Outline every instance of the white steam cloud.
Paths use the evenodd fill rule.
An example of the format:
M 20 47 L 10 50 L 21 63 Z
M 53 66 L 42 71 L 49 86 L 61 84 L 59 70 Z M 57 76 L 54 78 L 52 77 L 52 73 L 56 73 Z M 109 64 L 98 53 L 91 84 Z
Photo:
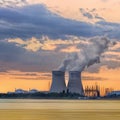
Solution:
M 28 4 L 27 0 L 0 0 L 0 7 L 8 7 L 12 8 L 20 6 L 24 6 L 24 5 Z
M 87 67 L 88 67 L 96 63 L 100 63 L 100 58 L 103 53 L 107 50 L 108 50 L 109 47 L 115 43 L 111 43 L 109 39 L 105 37 L 94 37 L 94 38 L 87 40 L 85 40 L 81 45 L 80 43 L 77 47 L 79 50 L 79 52 L 69 53 L 66 57 L 62 63 L 59 68 L 60 71 L 80 71 L 80 72 L 84 70 L 86 66 Z

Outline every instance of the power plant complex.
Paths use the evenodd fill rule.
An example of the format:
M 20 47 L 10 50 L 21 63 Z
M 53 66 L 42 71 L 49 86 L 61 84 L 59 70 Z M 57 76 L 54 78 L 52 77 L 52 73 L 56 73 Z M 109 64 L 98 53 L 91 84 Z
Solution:
M 59 93 L 63 92 L 76 93 L 82 95 L 84 95 L 84 92 L 81 79 L 81 72 L 77 71 L 69 71 L 69 79 L 68 84 L 66 87 L 65 78 L 65 72 L 61 71 L 52 71 L 52 82 L 50 90 L 51 93 Z
M 71 53 L 68 55 L 66 57 L 61 64 L 58 69 L 58 71 L 53 71 L 52 74 L 52 83 L 50 91 L 52 93 L 59 93 L 63 92 L 72 93 L 76 93 L 82 95 L 84 95 L 84 92 L 81 80 L 81 72 L 84 71 L 84 68 L 88 67 L 96 63 L 99 63 L 100 61 L 100 56 L 108 49 L 110 42 L 106 37 L 96 37 L 96 38 L 88 40 L 87 42 L 87 46 L 86 44 L 82 44 L 86 46 L 86 49 L 82 49 L 85 47 L 78 48 L 80 49 L 80 51 Z M 65 80 L 65 72 L 62 71 L 69 71 L 69 78 L 67 86 L 66 87 Z M 90 91 L 89 89 L 85 91 Z

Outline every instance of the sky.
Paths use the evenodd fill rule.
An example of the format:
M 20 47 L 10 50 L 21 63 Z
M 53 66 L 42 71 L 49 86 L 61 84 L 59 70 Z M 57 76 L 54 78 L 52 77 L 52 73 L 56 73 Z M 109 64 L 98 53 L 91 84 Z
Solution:
M 0 0 L 0 92 L 14 91 L 16 87 L 17 88 L 21 88 L 26 90 L 34 88 L 45 91 L 45 90 L 49 90 L 51 82 L 51 70 L 57 70 L 62 63 L 66 58 L 66 56 L 80 53 L 83 49 L 88 55 L 93 57 L 93 53 L 97 54 L 96 51 L 98 46 L 93 46 L 97 44 L 92 44 L 95 39 L 99 45 L 102 45 L 102 38 L 109 40 L 109 46 L 103 48 L 99 55 L 100 59 L 100 63 L 96 63 L 86 67 L 82 72 L 82 81 L 84 85 L 91 85 L 98 84 L 103 87 L 108 88 L 112 88 L 116 90 L 120 90 L 120 74 L 119 76 L 120 70 L 120 17 L 119 13 L 120 9 L 120 0 L 87 0 L 87 2 L 82 0 L 19 0 Z M 90 47 L 92 49 L 86 49 Z M 92 47 L 88 44 L 93 45 Z

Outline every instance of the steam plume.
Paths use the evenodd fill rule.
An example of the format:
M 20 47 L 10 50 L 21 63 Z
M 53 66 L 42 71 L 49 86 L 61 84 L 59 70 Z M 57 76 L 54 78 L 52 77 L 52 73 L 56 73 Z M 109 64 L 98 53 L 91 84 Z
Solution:
M 108 49 L 111 44 L 110 40 L 108 38 L 104 37 L 94 37 L 94 38 L 87 40 L 84 44 L 80 44 L 76 47 L 79 49 L 79 52 L 76 52 L 68 54 L 62 63 L 59 68 L 59 70 L 64 71 L 83 71 L 85 67 L 88 67 L 96 63 L 100 63 L 100 56 Z

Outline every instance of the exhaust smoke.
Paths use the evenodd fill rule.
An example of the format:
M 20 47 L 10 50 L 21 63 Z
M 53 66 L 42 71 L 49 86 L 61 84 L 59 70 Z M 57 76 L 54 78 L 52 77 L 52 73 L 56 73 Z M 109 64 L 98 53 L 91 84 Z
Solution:
M 104 37 L 95 37 L 93 38 L 88 40 L 84 40 L 86 41 L 82 43 L 78 45 L 77 46 L 78 50 L 79 48 L 79 52 L 69 53 L 63 61 L 59 68 L 60 71 L 78 71 L 80 72 L 84 70 L 85 68 L 90 66 L 96 63 L 100 63 L 100 58 L 101 56 L 112 44 L 108 38 Z

